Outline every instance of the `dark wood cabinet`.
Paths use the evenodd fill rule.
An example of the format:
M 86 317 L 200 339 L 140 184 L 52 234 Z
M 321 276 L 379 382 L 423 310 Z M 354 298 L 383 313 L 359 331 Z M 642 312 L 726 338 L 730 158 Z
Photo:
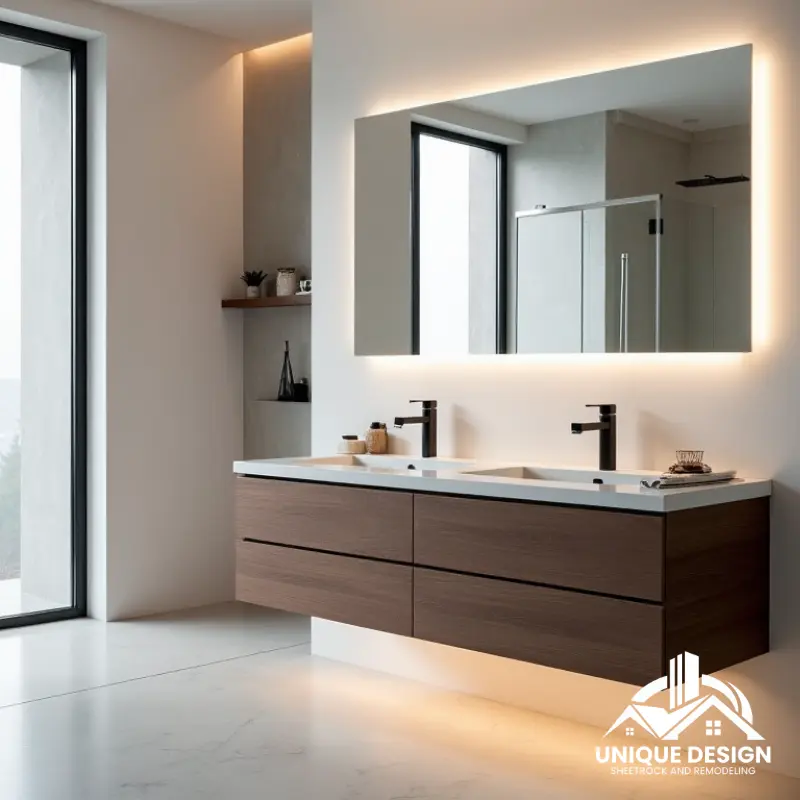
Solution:
M 236 478 L 237 599 L 299 613 L 639 685 L 666 674 L 668 659 L 686 650 L 698 654 L 704 672 L 712 672 L 769 651 L 769 497 L 663 514 L 638 514 L 587 508 L 436 495 L 259 478 Z
M 412 567 L 258 543 L 240 542 L 237 546 L 236 597 L 242 601 L 408 636 L 412 635 Z
M 236 538 L 253 540 L 409 563 L 412 555 L 412 530 L 413 496 L 407 493 L 365 489 L 328 484 L 319 484 L 236 477 Z
M 426 495 L 415 497 L 414 520 L 415 563 L 420 565 L 660 602 L 663 595 L 664 517 L 592 509 Z
M 668 659 L 686 650 L 699 655 L 705 672 L 712 672 L 769 651 L 769 497 L 749 500 L 676 512 L 666 516 L 665 585 L 666 628 L 665 655 Z
M 414 572 L 414 636 L 422 639 L 600 677 L 637 684 L 644 684 L 662 675 L 663 610 L 661 606 L 532 585 L 416 568 Z

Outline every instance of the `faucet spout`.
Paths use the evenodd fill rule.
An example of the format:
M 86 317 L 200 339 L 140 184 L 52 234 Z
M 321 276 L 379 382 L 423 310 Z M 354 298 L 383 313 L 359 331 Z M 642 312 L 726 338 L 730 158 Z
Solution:
M 407 424 L 426 424 L 427 418 L 423 416 L 416 416 L 414 417 L 395 417 L 394 424 L 394 428 L 401 428 Z
M 414 402 L 421 402 L 423 413 L 419 416 L 395 417 L 394 424 L 394 428 L 401 428 L 405 425 L 410 424 L 419 424 L 423 426 L 422 447 L 422 457 L 435 457 L 437 454 L 437 424 L 438 414 L 436 401 L 428 400 L 430 401 L 411 401 Z
M 572 423 L 571 430 L 572 434 L 581 434 L 585 432 L 607 430 L 609 427 L 609 423 L 605 422 L 599 422 L 595 423 Z
M 590 407 L 598 407 L 600 412 L 600 421 L 591 423 L 571 423 L 571 434 L 579 435 L 585 432 L 599 431 L 599 470 L 604 471 L 616 471 L 616 442 L 617 438 L 616 405 L 612 404 L 602 404 L 598 406 L 586 406 Z

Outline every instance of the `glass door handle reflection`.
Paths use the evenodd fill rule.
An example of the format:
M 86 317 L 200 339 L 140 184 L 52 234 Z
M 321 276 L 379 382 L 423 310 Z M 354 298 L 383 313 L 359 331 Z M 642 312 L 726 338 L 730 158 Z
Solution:
M 620 292 L 619 315 L 619 352 L 628 352 L 628 311 L 629 289 L 629 253 L 622 253 L 620 257 Z

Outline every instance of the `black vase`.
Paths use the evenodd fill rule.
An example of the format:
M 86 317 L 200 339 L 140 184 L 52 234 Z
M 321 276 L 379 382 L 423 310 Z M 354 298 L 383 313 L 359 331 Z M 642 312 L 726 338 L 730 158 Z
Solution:
M 285 340 L 285 347 L 284 360 L 281 375 L 277 400 L 284 401 L 290 402 L 295 400 L 295 389 L 293 373 L 289 351 L 289 342 Z

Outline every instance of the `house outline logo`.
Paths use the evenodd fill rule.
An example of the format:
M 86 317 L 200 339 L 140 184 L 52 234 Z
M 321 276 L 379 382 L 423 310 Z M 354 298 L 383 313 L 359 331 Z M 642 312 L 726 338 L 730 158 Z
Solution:
M 663 741 L 676 741 L 685 730 L 703 718 L 706 713 L 712 710 L 719 712 L 743 732 L 749 741 L 763 741 L 764 737 L 753 728 L 753 714 L 751 706 L 744 693 L 733 684 L 708 675 L 700 674 L 698 655 L 687 652 L 669 661 L 669 675 L 656 679 L 635 693 L 631 702 L 605 734 L 604 738 L 626 724 L 626 735 L 634 735 L 633 723 L 654 737 Z M 669 709 L 647 703 L 654 697 L 669 690 Z M 710 736 L 722 734 L 718 722 L 706 721 L 706 734 Z M 701 687 L 712 691 L 708 693 L 701 693 Z

